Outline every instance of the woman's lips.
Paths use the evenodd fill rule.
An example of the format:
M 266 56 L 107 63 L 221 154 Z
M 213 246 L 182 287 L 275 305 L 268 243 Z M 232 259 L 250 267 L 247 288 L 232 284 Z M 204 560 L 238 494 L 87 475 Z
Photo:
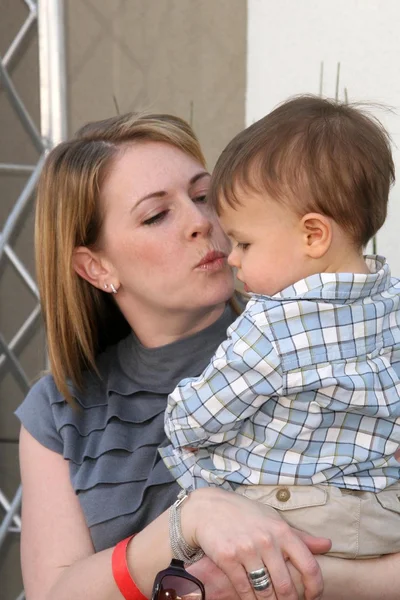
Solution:
M 199 269 L 205 271 L 216 271 L 220 270 L 226 266 L 226 254 L 220 251 L 213 250 L 207 253 L 200 262 L 196 265 L 196 269 Z

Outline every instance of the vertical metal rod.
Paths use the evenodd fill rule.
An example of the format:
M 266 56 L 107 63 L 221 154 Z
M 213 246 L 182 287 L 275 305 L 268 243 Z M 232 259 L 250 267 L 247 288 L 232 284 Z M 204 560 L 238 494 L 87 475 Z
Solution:
M 189 121 L 190 127 L 194 128 L 193 127 L 194 111 L 194 105 L 193 101 L 190 101 L 190 114 Z
M 338 101 L 339 97 L 339 92 L 340 74 L 340 62 L 338 62 L 337 65 L 336 83 L 335 96 L 335 100 Z
M 319 88 L 319 96 L 322 97 L 323 92 L 323 88 L 324 70 L 324 63 L 325 62 L 321 61 L 320 67 L 320 71 Z
M 42 137 L 48 142 L 48 147 L 52 147 L 67 138 L 67 112 L 66 89 L 66 58 L 64 28 L 64 0 L 39 0 L 38 11 L 39 41 L 40 83 L 41 129 Z

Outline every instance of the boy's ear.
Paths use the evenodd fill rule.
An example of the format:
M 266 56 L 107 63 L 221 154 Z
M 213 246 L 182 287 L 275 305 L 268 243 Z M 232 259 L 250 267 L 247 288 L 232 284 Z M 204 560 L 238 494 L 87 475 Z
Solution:
M 301 220 L 301 226 L 305 244 L 305 252 L 308 257 L 317 259 L 323 257 L 329 249 L 332 242 L 332 225 L 330 219 L 327 217 L 318 213 L 307 213 Z
M 116 280 L 112 275 L 112 270 L 106 261 L 101 258 L 94 252 L 88 248 L 83 246 L 75 248 L 73 255 L 72 264 L 75 272 L 81 277 L 97 288 L 104 290 L 107 283 L 110 279 Z

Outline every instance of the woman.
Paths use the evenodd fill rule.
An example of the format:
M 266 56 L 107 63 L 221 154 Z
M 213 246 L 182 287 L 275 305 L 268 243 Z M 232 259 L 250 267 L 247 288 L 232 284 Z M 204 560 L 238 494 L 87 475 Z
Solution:
M 164 441 L 163 416 L 167 395 L 183 377 L 201 373 L 235 315 L 229 300 L 233 292 L 232 274 L 225 261 L 229 245 L 206 201 L 209 177 L 199 145 L 190 128 L 178 118 L 160 115 L 138 117 L 127 115 L 88 126 L 73 140 L 57 147 L 50 153 L 39 184 L 36 229 L 37 271 L 47 335 L 52 375 L 39 380 L 17 412 L 21 422 L 20 456 L 24 496 L 23 506 L 22 562 L 27 599 L 121 599 L 111 568 L 112 546 L 131 533 L 140 532 L 128 545 L 127 560 L 131 575 L 142 592 L 149 596 L 154 575 L 171 561 L 167 508 L 175 501 L 178 489 L 159 459 L 157 449 Z M 195 491 L 181 506 L 182 536 L 193 547 L 201 546 L 208 555 L 190 569 L 206 583 L 207 598 L 280 599 L 294 600 L 300 595 L 309 599 L 321 597 L 322 579 L 318 564 L 310 551 L 325 552 L 330 544 L 290 529 L 271 509 L 216 488 Z M 327 598 L 377 598 L 398 559 L 371 561 L 363 566 L 321 557 Z M 274 586 L 256 593 L 246 574 L 267 566 Z M 385 598 L 396 596 L 395 574 Z M 375 568 L 375 582 L 366 581 Z

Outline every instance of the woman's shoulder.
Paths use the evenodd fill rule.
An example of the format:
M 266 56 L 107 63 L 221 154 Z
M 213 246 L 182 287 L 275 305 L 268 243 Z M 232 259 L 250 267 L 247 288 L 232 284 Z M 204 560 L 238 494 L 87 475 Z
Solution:
M 65 401 L 57 388 L 55 381 L 51 373 L 45 373 L 33 384 L 23 402 L 17 410 L 18 412 L 23 405 L 28 404 L 35 408 L 38 413 L 42 411 L 45 406 L 51 407 L 55 403 Z
M 62 454 L 63 448 L 62 440 L 56 428 L 53 414 L 52 405 L 58 402 L 63 402 L 63 399 L 55 384 L 54 378 L 50 374 L 46 374 L 37 381 L 31 388 L 24 400 L 20 405 L 15 412 L 16 416 L 27 431 L 36 439 L 46 447 L 52 450 Z
M 99 415 L 107 410 L 107 391 L 113 374 L 118 368 L 118 354 L 117 345 L 109 348 L 99 355 L 96 361 L 96 372 L 87 370 L 82 374 L 82 385 L 78 387 L 69 382 L 68 387 L 76 403 L 75 407 L 68 403 L 57 387 L 54 377 L 51 373 L 46 373 L 33 384 L 27 395 L 15 412 L 16 416 L 29 433 L 45 446 L 60 453 L 63 453 L 64 443 L 62 432 L 66 425 L 78 425 L 86 422 L 86 414 L 90 408 L 98 408 L 95 412 Z

